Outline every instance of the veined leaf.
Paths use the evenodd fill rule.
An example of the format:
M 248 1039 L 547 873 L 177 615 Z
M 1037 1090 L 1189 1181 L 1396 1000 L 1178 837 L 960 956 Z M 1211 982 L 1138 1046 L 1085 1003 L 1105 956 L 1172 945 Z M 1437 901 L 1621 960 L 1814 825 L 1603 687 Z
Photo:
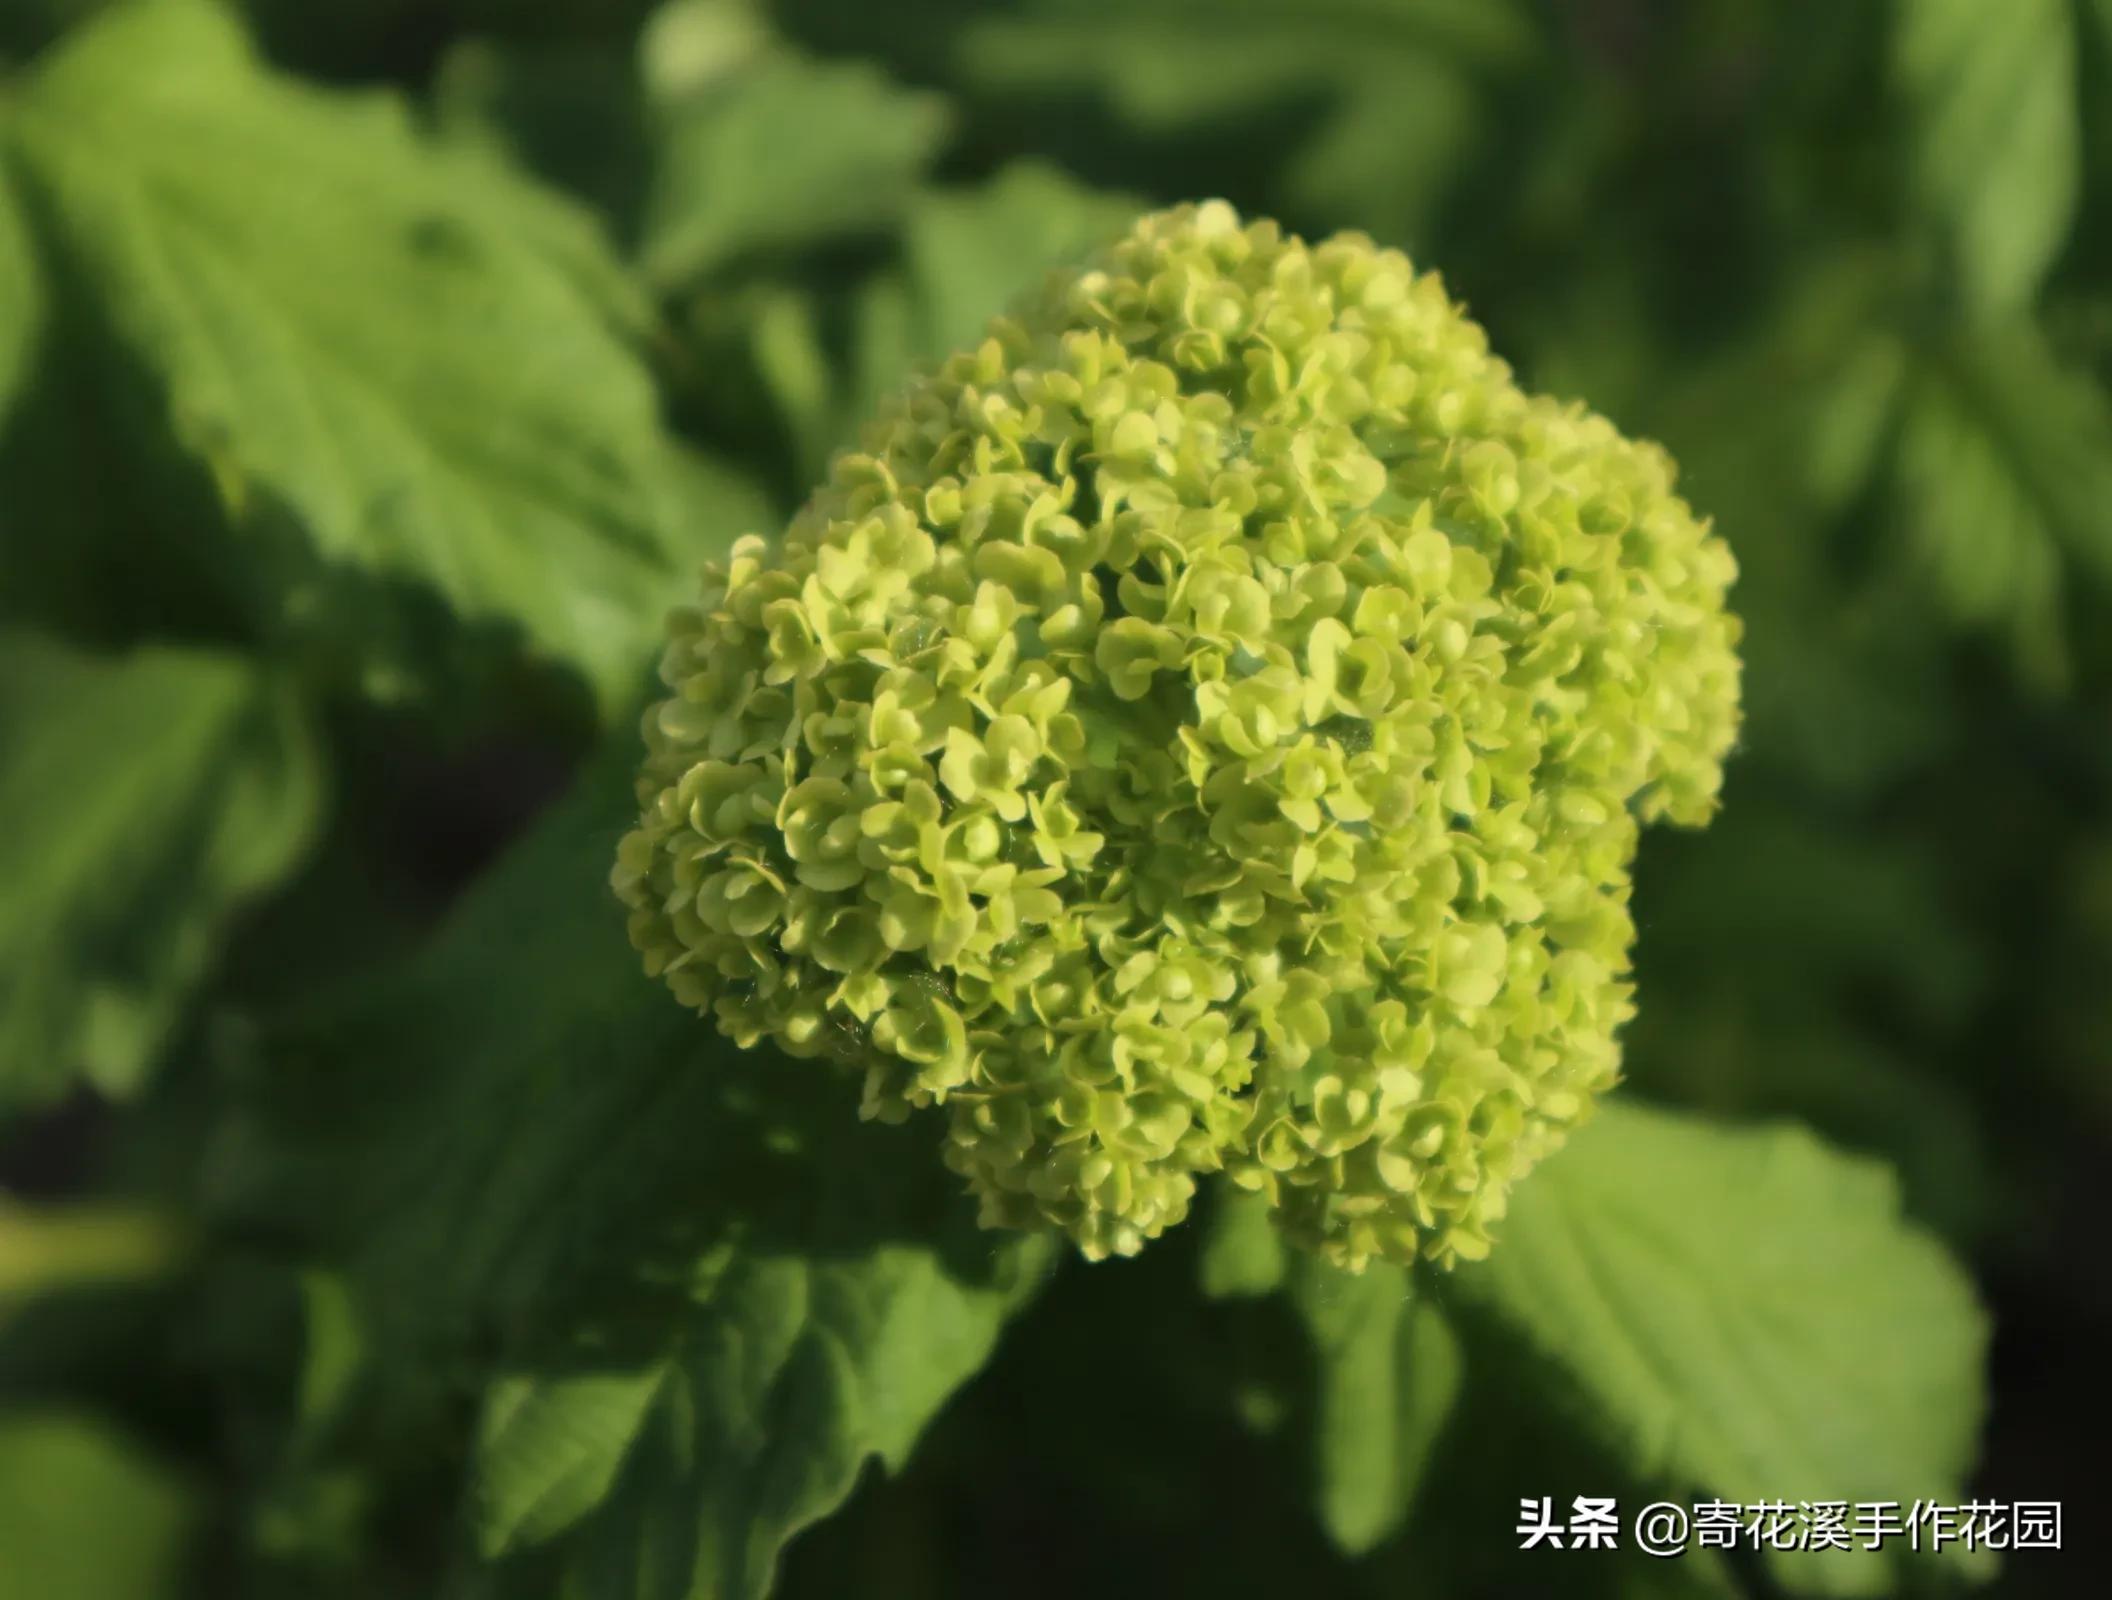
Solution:
M 0 633 L 0 884 L 0 1108 L 44 1101 L 82 1075 L 108 1095 L 130 1092 L 151 1065 L 191 988 L 209 967 L 229 913 L 288 870 L 307 841 L 319 801 L 312 752 L 291 703 L 241 658 L 192 651 L 145 650 L 123 658 L 92 657 L 35 635 Z
M 1735 1129 L 1615 1101 L 1520 1187 L 1491 1258 L 1456 1275 L 1458 1289 L 1502 1315 L 1576 1384 L 1639 1477 L 1688 1484 L 1732 1500 L 1957 1500 L 1981 1415 L 1986 1321 L 1963 1274 L 1935 1240 L 1902 1221 L 1891 1175 L 1876 1164 L 1836 1153 L 1796 1126 Z M 1880 1556 L 1831 1552 L 1780 1555 L 1777 1575 L 1789 1586 L 1843 1594 L 1889 1593 L 1893 1574 Z
M 845 1262 L 797 1251 L 736 1251 L 700 1263 L 716 1281 L 676 1326 L 669 1358 L 656 1374 L 655 1400 L 616 1494 L 583 1531 L 571 1558 L 571 1594 L 591 1600 L 755 1600 L 769 1592 L 780 1551 L 795 1533 L 841 1504 L 869 1456 L 897 1470 L 938 1407 L 986 1360 L 1006 1316 L 1038 1280 L 1046 1240 L 1003 1245 L 986 1282 L 963 1282 L 927 1244 L 892 1244 Z
M 540 1542 L 565 1530 L 602 1503 L 669 1373 L 664 1364 L 655 1363 L 638 1370 L 548 1376 L 502 1375 L 487 1390 L 476 1449 L 478 1546 L 488 1558 Z
M 2012 312 L 2030 301 L 2073 225 L 2080 178 L 2077 55 L 2072 0 L 2012 0 L 1993 6 L 1981 0 L 1898 0 L 1892 67 L 1911 120 L 1913 170 L 1922 200 L 1949 240 L 1971 303 L 1980 312 Z
M 71 273 L 115 344 L 158 391 L 178 447 L 208 469 L 243 538 L 202 552 L 268 624 L 312 632 L 349 627 L 368 641 L 386 627 L 370 614 L 396 587 L 435 593 L 469 622 L 518 628 L 532 647 L 576 668 L 611 701 L 630 692 L 666 603 L 682 584 L 667 524 L 665 449 L 653 388 L 631 345 L 641 303 L 580 215 L 476 153 L 445 151 L 418 136 L 396 99 L 323 92 L 273 74 L 255 58 L 227 12 L 202 0 L 138 0 L 85 27 L 32 77 L 16 101 L 12 135 L 56 269 Z M 355 605 L 336 593 L 356 578 Z
M 1046 1238 L 984 1235 L 938 1158 L 932 1128 L 861 1124 L 855 1088 L 830 1065 L 735 1049 L 645 977 L 605 880 L 631 806 L 627 740 L 467 901 L 436 941 L 393 972 L 267 1034 L 258 1100 L 227 1142 L 225 1204 L 251 1228 L 276 1228 L 344 1265 L 381 1375 L 453 1374 L 486 1390 L 471 1498 L 484 1549 L 503 1554 L 567 1532 L 561 1552 L 582 1595 L 751 1596 L 764 1592 L 783 1543 L 849 1494 L 868 1456 L 896 1466 L 944 1399 L 976 1370 L 1051 1258 Z

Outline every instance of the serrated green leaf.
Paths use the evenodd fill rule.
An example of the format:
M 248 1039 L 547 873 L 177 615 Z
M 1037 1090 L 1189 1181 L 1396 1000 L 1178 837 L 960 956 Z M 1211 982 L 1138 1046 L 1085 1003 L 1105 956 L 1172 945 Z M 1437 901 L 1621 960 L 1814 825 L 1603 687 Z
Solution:
M 605 880 L 632 802 L 628 741 L 619 741 L 578 790 L 472 893 L 433 943 L 390 973 L 278 1025 L 258 1045 L 265 1069 L 218 1166 L 223 1214 L 344 1262 L 380 1375 L 402 1385 L 475 1370 L 479 1352 L 498 1352 L 472 1494 L 487 1551 L 511 1550 L 568 1529 L 569 1559 L 586 1594 L 751 1596 L 763 1592 L 783 1543 L 847 1496 L 869 1456 L 896 1466 L 938 1406 L 982 1364 L 1005 1320 L 1037 1287 L 1051 1254 L 1043 1237 L 985 1235 L 936 1154 L 934 1129 L 861 1124 L 855 1088 L 827 1065 L 735 1049 L 646 978 Z
M 575 1524 L 605 1498 L 669 1371 L 657 1362 L 640 1370 L 565 1374 L 544 1379 L 518 1374 L 503 1375 L 487 1389 L 476 1449 L 476 1512 L 479 1549 L 489 1558 L 541 1542 Z
M 746 252 L 795 246 L 869 229 L 896 216 L 946 135 L 949 114 L 939 96 L 896 86 L 869 65 L 813 62 L 780 49 L 736 74 L 719 77 L 658 107 L 660 153 L 645 209 L 641 260 L 650 279 L 664 286 L 677 287 Z
M 1351 1554 L 1368 1551 L 1393 1533 L 1405 1519 L 1459 1389 L 1463 1368 L 1459 1342 L 1437 1308 L 1413 1292 L 1407 1272 L 1389 1264 L 1375 1264 L 1356 1276 L 1301 1255 L 1293 1264 L 1288 1291 L 1313 1340 L 1318 1366 L 1314 1443 L 1316 1488 L 1322 1519 L 1336 1543 Z
M 2068 235 L 2078 203 L 2080 168 L 2075 25 L 2071 0 L 2013 0 L 1993 6 L 1982 0 L 1897 0 L 1892 67 L 1909 117 L 1913 173 L 1920 198 L 1949 241 L 1970 303 L 1979 312 L 2009 312 L 2029 303 Z
M 93 657 L 35 634 L 0 629 L 0 881 L 0 1108 L 43 1102 L 82 1076 L 108 1095 L 134 1090 L 153 1062 L 193 985 L 209 970 L 229 914 L 286 872 L 302 852 L 316 818 L 319 786 L 311 748 L 293 704 L 243 658 L 197 651 L 153 649 L 118 658 Z
M 0 1415 L 0 1592 L 0 1600 L 150 1600 L 184 1593 L 184 1556 L 192 1519 L 191 1498 L 174 1475 L 98 1421 L 69 1413 L 27 1412 Z
M 770 1591 L 780 1551 L 797 1532 L 842 1503 L 869 1457 L 898 1470 L 938 1406 L 987 1359 L 1001 1324 L 1038 1277 L 1043 1242 L 1001 1246 L 1002 1265 L 985 1285 L 965 1285 L 924 1245 L 883 1246 L 861 1260 L 840 1262 L 789 1253 L 744 1253 L 710 1267 L 716 1281 L 702 1304 L 675 1328 L 676 1351 L 623 1486 L 586 1529 L 573 1555 L 568 1593 L 587 1600 L 757 1600 Z
M 1957 1500 L 1982 1414 L 1986 1320 L 1962 1271 L 1935 1240 L 1901 1219 L 1895 1185 L 1884 1167 L 1833 1151 L 1794 1125 L 1736 1129 L 1616 1101 L 1520 1187 L 1491 1258 L 1456 1274 L 1459 1291 L 1500 1314 L 1573 1381 L 1638 1476 L 1687 1484 L 1731 1500 Z M 1842 1594 L 1886 1593 L 1893 1575 L 1882 1556 L 1828 1552 L 1781 1555 L 1776 1574 L 1790 1587 Z
M 584 219 L 476 152 L 447 151 L 420 137 L 394 97 L 329 93 L 274 74 L 255 58 L 228 13 L 204 0 L 137 0 L 87 26 L 44 63 L 17 97 L 15 147 L 55 264 L 70 274 L 111 339 L 158 396 L 177 447 L 209 471 L 244 540 L 200 549 L 264 624 L 304 636 L 344 629 L 371 646 L 397 587 L 436 594 L 468 622 L 519 629 L 531 647 L 578 669 L 610 701 L 630 692 L 665 605 L 682 580 L 665 523 L 664 450 L 653 387 L 631 344 L 643 306 Z

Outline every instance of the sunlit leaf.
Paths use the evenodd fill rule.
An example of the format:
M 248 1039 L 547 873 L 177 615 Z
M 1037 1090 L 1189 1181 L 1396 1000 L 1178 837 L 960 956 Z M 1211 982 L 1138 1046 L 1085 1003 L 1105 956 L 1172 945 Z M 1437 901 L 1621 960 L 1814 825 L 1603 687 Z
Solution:
M 442 151 L 420 137 L 394 98 L 326 93 L 273 73 L 256 60 L 224 10 L 200 0 L 139 0 L 71 37 L 16 97 L 17 160 L 50 223 L 49 252 L 161 402 L 174 443 L 210 474 L 240 537 L 196 549 L 267 626 L 378 647 L 400 588 L 435 593 L 468 622 L 517 628 L 534 649 L 577 669 L 607 697 L 628 693 L 664 606 L 680 587 L 687 549 L 666 524 L 665 444 L 652 385 L 631 344 L 644 310 L 588 222 L 479 154 Z
M 1963 1273 L 1933 1238 L 1902 1220 L 1891 1175 L 1873 1163 L 1841 1155 L 1793 1125 L 1738 1129 L 1615 1102 L 1519 1188 L 1491 1258 L 1457 1274 L 1457 1287 L 1511 1321 L 1542 1357 L 1567 1373 L 1639 1477 L 1681 1482 L 1735 1501 L 1959 1499 L 1981 1415 L 1987 1322 Z M 1893 1575 L 1881 1554 L 1794 1552 L 1777 1557 L 1777 1575 L 1790 1586 L 1844 1594 L 1889 1593 Z
M 830 1065 L 737 1050 L 645 977 L 605 879 L 631 801 L 625 740 L 472 896 L 427 950 L 268 1034 L 257 1047 L 267 1066 L 221 1172 L 229 1215 L 342 1263 L 383 1380 L 414 1384 L 452 1373 L 486 1389 L 471 1495 L 484 1549 L 510 1552 L 562 1534 L 583 1595 L 761 1594 L 786 1540 L 848 1496 L 867 1458 L 898 1466 L 934 1411 L 983 1363 L 1007 1317 L 1037 1286 L 1051 1254 L 1043 1237 L 985 1235 L 933 1153 L 934 1129 L 862 1124 Z M 482 1350 L 496 1355 L 488 1381 L 472 1362 Z
M 487 1392 L 477 1445 L 477 1518 L 480 1549 L 489 1557 L 545 1540 L 577 1522 L 604 1500 L 668 1373 L 663 1366 L 651 1365 L 639 1370 L 570 1374 L 541 1379 L 509 1374 L 495 1381 Z

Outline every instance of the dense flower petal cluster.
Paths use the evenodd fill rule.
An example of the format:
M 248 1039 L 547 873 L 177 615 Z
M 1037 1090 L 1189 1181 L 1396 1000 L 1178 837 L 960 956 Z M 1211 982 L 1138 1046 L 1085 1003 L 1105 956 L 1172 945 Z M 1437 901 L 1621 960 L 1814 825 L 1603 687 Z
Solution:
M 1130 1252 L 1184 1215 L 1202 1173 L 1266 1194 L 1288 1234 L 1339 1263 L 1480 1256 L 1509 1187 L 1617 1078 L 1616 1029 L 1631 1011 L 1629 873 L 1640 821 L 1707 819 L 1738 717 L 1731 555 L 1675 493 L 1671 462 L 1581 407 L 1525 394 L 1435 278 L 1355 234 L 1312 245 L 1214 202 L 1156 214 L 893 400 L 770 550 L 748 538 L 673 622 L 664 700 L 647 715 L 640 825 L 623 841 L 614 878 L 649 968 L 735 1039 L 856 1068 L 868 1117 L 941 1109 L 945 1152 L 995 1225 L 1061 1227 L 1091 1256 Z

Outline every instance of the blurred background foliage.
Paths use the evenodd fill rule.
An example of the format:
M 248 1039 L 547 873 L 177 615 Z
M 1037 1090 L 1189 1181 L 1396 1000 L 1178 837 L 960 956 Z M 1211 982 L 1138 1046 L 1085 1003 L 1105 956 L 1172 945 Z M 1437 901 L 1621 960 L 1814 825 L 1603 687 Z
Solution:
M 1587 398 L 1628 431 L 1662 438 L 1740 559 L 1750 718 L 1719 821 L 1703 835 L 1646 839 L 1639 875 L 1641 1015 L 1626 1037 L 1632 1081 L 1658 1101 L 1737 1116 L 1790 1115 L 1898 1169 L 1910 1207 L 1969 1260 L 1995 1318 L 1993 1414 L 1976 1489 L 1999 1498 L 2078 1497 L 2097 1478 L 2112 1293 L 2101 1229 L 2112 1180 L 2112 5 L 2103 0 L 585 0 L 246 0 L 272 88 L 218 62 L 99 47 L 98 0 L 0 0 L 0 1116 L 0 1511 L 0 1597 L 145 1594 L 173 1562 L 215 1594 L 425 1593 L 440 1565 L 449 1456 L 403 1462 L 274 1435 L 287 1392 L 330 1414 L 332 1278 L 290 1278 L 242 1245 L 186 1243 L 227 1158 L 214 1095 L 260 1015 L 409 949 L 623 717 L 663 605 L 699 554 L 780 520 L 882 391 L 1142 205 L 1213 194 L 1312 234 L 1354 226 L 1438 269 L 1532 386 Z M 1477 1364 L 1410 1524 L 1354 1564 L 1330 1546 L 1280 1437 L 1314 1402 L 1280 1309 L 1196 1301 L 1192 1240 L 1061 1278 L 906 1468 L 790 1548 L 784 1594 L 1504 1593 L 1521 1459 L 1611 1493 L 1620 1482 L 1497 1355 Z M 1612 1561 L 1563 1568 L 1565 1588 L 1623 1594 L 1765 1592 L 1762 1572 Z M 252 339 L 255 382 L 214 369 L 209 329 L 246 295 L 295 309 Z M 287 419 L 312 397 L 270 374 L 327 359 L 359 377 L 313 431 Z M 70 144 L 123 141 L 166 127 L 121 184 Z M 2078 1592 L 2019 1560 L 2005 1592 Z M 463 1421 L 430 1396 L 432 1438 L 460 1438 Z M 398 255 L 361 253 L 412 216 Z

